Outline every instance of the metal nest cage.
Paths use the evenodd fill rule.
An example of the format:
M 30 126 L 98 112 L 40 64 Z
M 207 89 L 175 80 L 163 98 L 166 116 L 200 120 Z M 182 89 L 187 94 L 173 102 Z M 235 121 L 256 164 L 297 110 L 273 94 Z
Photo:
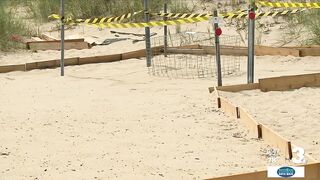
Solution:
M 171 52 L 164 56 L 163 51 L 159 56 L 156 52 L 152 52 L 152 60 L 151 67 L 149 67 L 149 74 L 156 76 L 159 76 L 173 78 L 189 79 L 202 78 L 212 78 L 216 77 L 217 72 L 216 63 L 216 59 L 215 55 L 203 54 L 197 54 L 185 52 L 186 53 L 173 53 Z M 215 40 L 214 36 L 210 33 L 204 33 L 186 32 L 184 33 L 175 34 L 173 35 L 169 34 L 167 40 L 168 38 L 168 53 L 170 48 L 177 48 L 186 47 L 190 48 L 194 45 L 199 47 L 204 46 L 215 47 Z M 240 56 L 221 56 L 221 62 L 222 76 L 224 77 L 238 74 L 240 71 Z M 220 38 L 220 46 L 240 46 L 240 37 L 236 36 L 231 36 L 222 35 Z M 153 47 L 160 46 L 164 46 L 164 37 L 162 36 L 160 37 L 156 37 L 151 40 Z

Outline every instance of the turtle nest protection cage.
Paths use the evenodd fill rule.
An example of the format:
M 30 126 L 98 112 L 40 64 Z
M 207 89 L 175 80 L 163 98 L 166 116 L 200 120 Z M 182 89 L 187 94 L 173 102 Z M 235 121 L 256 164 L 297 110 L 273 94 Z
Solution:
M 211 49 L 215 49 L 215 37 L 210 33 L 202 33 L 187 32 L 171 35 L 170 32 L 167 37 L 168 47 L 167 53 L 165 56 L 162 49 L 160 55 L 157 55 L 156 52 L 152 52 L 152 60 L 151 67 L 148 68 L 150 74 L 155 76 L 159 76 L 173 78 L 189 79 L 202 78 L 213 78 L 217 76 L 216 57 L 214 54 L 200 53 L 189 53 L 188 50 L 193 45 L 199 45 L 199 47 L 211 47 Z M 224 77 L 233 75 L 237 75 L 240 71 L 240 56 L 229 56 L 221 55 L 221 64 L 222 76 Z M 240 46 L 240 37 L 236 36 L 232 36 L 222 35 L 220 38 L 220 46 Z M 160 46 L 164 46 L 164 35 L 159 37 L 155 37 L 151 39 L 152 47 Z M 179 51 L 176 53 L 170 50 L 175 49 L 179 49 L 177 48 L 186 49 L 183 52 Z

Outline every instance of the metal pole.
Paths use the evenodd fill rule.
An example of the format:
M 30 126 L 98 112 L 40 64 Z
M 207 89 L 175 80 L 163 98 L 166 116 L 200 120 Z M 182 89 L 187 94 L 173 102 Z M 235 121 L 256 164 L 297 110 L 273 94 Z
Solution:
M 151 65 L 151 50 L 150 33 L 150 27 L 145 27 L 145 35 L 146 49 L 146 53 L 147 67 L 150 67 Z M 148 0 L 144 0 L 144 4 L 145 18 L 145 22 L 149 22 L 150 21 L 150 17 L 148 4 Z
M 222 78 L 221 65 L 220 48 L 220 44 L 219 35 L 217 35 L 216 31 L 219 27 L 218 17 L 218 13 L 217 10 L 214 10 L 213 14 L 214 16 L 214 22 L 215 38 L 216 60 L 217 72 L 217 76 L 218 86 L 222 86 Z
M 255 52 L 254 48 L 255 44 L 255 18 L 250 18 L 250 13 L 255 13 L 255 6 L 254 1 L 251 1 L 249 7 L 248 30 L 248 65 L 247 69 L 248 73 L 247 76 L 247 80 L 248 84 L 250 83 L 254 83 L 254 58 Z
M 61 76 L 64 76 L 64 45 L 65 35 L 64 20 L 64 11 L 65 7 L 64 4 L 64 0 L 61 0 L 61 59 L 60 63 L 61 71 Z
M 167 53 L 168 41 L 168 27 L 166 26 L 164 26 L 164 56 L 167 57 Z M 167 13 L 167 1 L 165 1 L 164 6 L 164 13 Z M 165 16 L 164 18 L 165 22 L 167 19 Z

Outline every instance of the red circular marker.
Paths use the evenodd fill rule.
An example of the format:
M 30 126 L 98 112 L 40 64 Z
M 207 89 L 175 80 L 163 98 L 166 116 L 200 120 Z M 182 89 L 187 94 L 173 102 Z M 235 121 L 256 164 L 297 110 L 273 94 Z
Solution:
M 250 12 L 249 15 L 249 19 L 253 20 L 254 18 L 255 20 L 255 13 L 254 12 Z
M 215 31 L 215 33 L 218 37 L 219 36 L 222 34 L 222 29 L 218 27 Z

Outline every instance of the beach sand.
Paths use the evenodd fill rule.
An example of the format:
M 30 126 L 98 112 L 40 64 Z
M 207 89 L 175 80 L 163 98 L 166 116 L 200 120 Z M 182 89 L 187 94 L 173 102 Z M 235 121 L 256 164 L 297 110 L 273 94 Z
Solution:
M 60 69 L 37 70 L 26 72 L 16 72 L 0 74 L 0 141 L 0 179 L 10 180 L 21 179 L 185 179 L 201 179 L 265 169 L 268 164 L 265 151 L 271 149 L 261 141 L 250 137 L 246 128 L 233 119 L 225 115 L 216 108 L 216 103 L 213 96 L 209 94 L 208 88 L 216 84 L 215 79 L 201 79 L 185 80 L 156 77 L 149 75 L 144 58 L 111 63 L 66 67 L 66 77 L 60 77 Z M 256 57 L 256 74 L 255 79 L 276 76 L 320 72 L 319 57 L 306 57 L 302 58 L 273 56 Z M 66 50 L 66 57 L 85 57 L 121 53 L 144 48 L 145 42 L 133 44 L 128 40 L 86 50 Z M 0 65 L 19 64 L 30 62 L 60 59 L 60 51 L 42 51 L 36 52 L 20 51 L 13 53 L 0 53 Z M 107 38 L 115 37 L 107 30 L 100 31 L 90 27 L 79 27 L 66 32 L 67 38 L 84 38 L 89 42 L 100 42 Z M 246 83 L 246 58 L 242 57 L 240 73 L 223 78 L 223 84 L 237 84 Z M 182 27 L 183 31 L 206 32 L 211 26 L 206 22 Z M 278 39 L 275 35 L 280 31 L 275 31 L 263 37 L 265 45 L 273 45 Z M 229 35 L 236 35 L 236 30 L 225 26 L 223 33 Z M 122 29 L 118 31 L 143 33 L 145 29 Z M 152 32 L 157 32 L 158 36 L 162 36 L 162 28 L 152 28 Z M 278 163 L 282 165 L 286 163 L 283 157 L 279 157 Z M 175 34 L 175 27 L 170 27 L 171 33 Z M 58 32 L 52 32 L 52 36 L 58 37 Z M 314 132 L 319 128 L 313 126 Z
M 237 93 L 222 92 L 223 97 L 225 95 L 228 99 L 244 108 L 249 110 L 250 114 L 254 115 L 255 119 L 269 127 L 288 139 L 292 141 L 293 144 L 305 149 L 306 153 L 310 155 L 317 160 L 320 161 L 320 124 L 319 120 L 320 116 L 319 104 L 320 100 L 320 88 L 302 88 L 297 90 L 276 92 L 261 92 L 260 90 L 244 91 Z
M 262 141 L 249 137 L 247 129 L 233 119 L 226 116 L 215 107 L 213 97 L 209 95 L 207 87 L 213 84 L 210 80 L 177 80 L 149 76 L 145 67 L 145 62 L 140 60 L 130 60 L 121 62 L 70 67 L 66 68 L 66 77 L 58 77 L 59 69 L 47 70 L 35 70 L 27 73 L 17 72 L 0 75 L 1 94 L 0 107 L 1 140 L 0 151 L 9 155 L 0 157 L 0 176 L 5 179 L 137 179 L 201 179 L 236 173 L 243 173 L 266 168 L 268 161 L 264 152 L 269 148 Z

